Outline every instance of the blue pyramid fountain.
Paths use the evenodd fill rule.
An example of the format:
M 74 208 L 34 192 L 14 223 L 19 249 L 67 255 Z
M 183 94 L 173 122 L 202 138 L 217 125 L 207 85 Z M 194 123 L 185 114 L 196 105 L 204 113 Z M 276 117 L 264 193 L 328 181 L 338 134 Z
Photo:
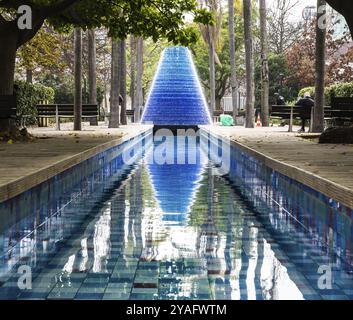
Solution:
M 211 124 L 211 119 L 208 108 L 192 58 L 190 51 L 185 47 L 168 47 L 163 51 L 159 64 L 150 92 L 142 118 L 142 123 L 147 123 L 159 126 L 191 126 Z
M 176 154 L 182 158 L 184 158 L 186 153 L 186 148 L 181 148 L 178 145 L 177 147 L 173 164 L 165 164 L 161 165 L 156 163 L 153 159 L 154 157 L 153 152 L 149 153 L 146 158 L 147 164 L 147 168 L 155 195 L 160 207 L 163 212 L 163 220 L 171 222 L 182 221 L 186 219 L 188 214 L 195 199 L 195 195 L 200 185 L 200 181 L 206 165 L 207 158 L 200 148 L 197 152 L 196 162 L 192 163 L 186 160 L 185 164 L 178 164 Z M 167 142 L 165 147 L 173 147 L 169 144 L 176 144 L 175 139 L 173 142 Z

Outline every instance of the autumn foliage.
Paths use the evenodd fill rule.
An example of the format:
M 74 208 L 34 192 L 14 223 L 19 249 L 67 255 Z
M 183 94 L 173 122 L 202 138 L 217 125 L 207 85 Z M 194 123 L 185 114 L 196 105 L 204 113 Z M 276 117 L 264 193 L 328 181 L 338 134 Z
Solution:
M 315 26 L 316 22 L 314 20 L 308 27 L 304 29 L 302 36 L 286 51 L 286 59 L 289 71 L 289 77 L 286 79 L 287 85 L 292 85 L 301 88 L 311 86 L 313 86 L 315 82 L 315 36 L 316 38 Z M 341 37 L 335 39 L 332 31 L 328 31 L 326 41 L 327 45 L 326 60 L 326 85 L 330 85 L 339 82 L 349 82 L 353 81 L 353 64 L 351 63 L 353 60 L 353 46 L 349 34 L 345 34 Z

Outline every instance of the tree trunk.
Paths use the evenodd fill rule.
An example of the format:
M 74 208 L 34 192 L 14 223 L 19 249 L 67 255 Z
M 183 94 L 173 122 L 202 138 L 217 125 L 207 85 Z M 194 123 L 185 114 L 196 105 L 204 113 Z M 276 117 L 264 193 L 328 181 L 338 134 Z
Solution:
M 211 119 L 213 119 L 215 108 L 216 110 L 216 101 L 215 92 L 216 88 L 215 71 L 215 48 L 213 32 L 213 27 L 211 26 L 207 26 L 210 30 L 208 34 L 209 34 L 210 39 L 209 40 L 209 70 L 210 76 L 209 74 L 210 82 L 210 104 L 209 109 L 211 117 Z
M 78 131 L 82 130 L 82 30 L 79 28 L 75 28 L 74 33 L 75 60 L 74 65 L 75 88 L 74 101 L 74 131 Z
M 266 0 L 259 0 L 260 4 L 260 27 L 261 49 L 261 63 L 262 67 L 261 74 L 261 110 L 262 124 L 265 128 L 269 126 L 269 76 L 268 53 L 268 47 L 267 24 L 267 15 Z
M 109 106 L 108 102 L 108 98 L 107 96 L 108 90 L 108 86 L 106 82 L 104 84 L 104 113 L 105 115 L 108 111 L 108 107 L 109 109 L 108 104 Z
M 89 93 L 89 104 L 97 104 L 97 85 L 96 76 L 97 78 L 96 71 L 96 43 L 95 30 L 93 29 L 89 29 L 88 32 L 88 71 Z M 90 123 L 92 125 L 98 125 L 98 119 L 96 118 L 91 118 Z
M 313 132 L 319 133 L 324 131 L 324 114 L 325 98 L 324 94 L 325 88 L 325 77 L 326 39 L 326 26 L 320 25 L 321 23 L 322 16 L 326 14 L 326 0 L 317 0 L 317 4 L 318 10 L 317 15 L 316 38 L 316 69 L 315 92 L 315 108 L 314 106 Z
M 246 71 L 246 128 L 254 128 L 254 102 L 255 98 L 254 87 L 254 67 L 253 50 L 252 27 L 252 15 L 251 13 L 252 9 L 251 4 L 251 0 L 243 0 L 244 27 L 245 47 Z
M 26 82 L 29 83 L 33 83 L 33 73 L 32 69 L 26 69 Z
M 135 105 L 136 77 L 135 78 L 136 70 L 136 39 L 132 34 L 130 37 L 130 78 L 131 82 L 130 87 L 131 107 L 132 110 L 135 110 Z
M 16 56 L 17 48 L 18 34 L 15 32 L 9 32 L 7 33 L 1 33 L 0 36 L 1 49 L 0 52 L 0 95 L 12 95 L 13 93 L 14 77 Z
M 88 95 L 87 84 L 87 80 L 85 76 L 83 75 L 82 74 L 83 90 L 83 99 L 82 103 L 84 104 L 88 104 L 88 99 L 89 99 Z
M 121 40 L 120 61 L 120 89 L 120 93 L 123 99 L 121 106 L 121 110 L 120 119 L 122 125 L 126 125 L 127 124 L 126 111 L 127 102 L 126 81 L 127 75 L 126 54 L 126 42 L 125 40 Z
M 143 39 L 144 38 L 140 37 L 137 40 L 137 55 L 136 59 L 137 63 L 136 87 L 135 98 L 135 123 L 140 122 L 141 114 L 141 109 L 143 106 L 143 87 L 142 83 L 143 73 Z
M 0 34 L 0 42 L 1 46 L 0 55 L 0 95 L 13 95 L 14 91 L 14 77 L 16 56 L 17 46 L 17 34 L 13 32 L 9 32 Z M 0 106 L 0 131 L 7 131 L 10 127 L 10 119 L 1 119 L 1 115 L 2 111 Z
M 120 93 L 119 82 L 119 63 L 118 65 L 119 59 L 119 40 L 114 40 L 113 38 L 112 43 L 112 64 L 111 87 L 111 98 L 110 113 L 109 128 L 119 128 L 119 97 Z
M 237 74 L 236 70 L 235 49 L 235 43 L 234 20 L 234 0 L 228 0 L 229 15 L 228 18 L 229 35 L 230 55 L 231 75 L 231 79 L 232 101 L 233 113 L 234 123 L 236 123 L 236 118 L 238 115 L 238 93 Z
M 215 103 L 216 109 L 214 110 L 220 110 L 222 109 L 221 106 L 222 108 L 221 104 L 223 96 L 219 96 L 217 95 L 215 99 Z

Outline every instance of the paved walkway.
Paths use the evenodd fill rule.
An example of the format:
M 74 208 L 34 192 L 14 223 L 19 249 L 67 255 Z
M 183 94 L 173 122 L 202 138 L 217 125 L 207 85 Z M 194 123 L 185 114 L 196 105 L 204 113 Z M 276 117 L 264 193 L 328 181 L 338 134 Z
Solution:
M 72 124 L 62 124 L 62 131 L 57 131 L 53 128 L 37 128 L 29 129 L 29 132 L 38 138 L 34 142 L 26 143 L 19 142 L 11 145 L 4 143 L 0 143 L 0 202 L 4 201 L 18 195 L 63 171 L 103 151 L 120 143 L 128 137 L 133 136 L 150 128 L 149 126 L 142 126 L 136 125 L 122 126 L 118 129 L 108 129 L 106 125 L 102 124 L 97 127 L 91 127 L 85 123 L 81 132 L 71 132 Z
M 340 145 L 318 144 L 317 140 L 314 135 L 306 134 L 305 137 L 310 139 L 303 139 L 300 134 L 292 133 L 288 133 L 288 127 L 278 128 L 280 127 L 247 129 L 240 127 L 229 127 L 213 126 L 208 128 L 213 132 L 229 138 L 242 149 L 248 152 L 268 165 L 275 170 L 311 187 L 353 209 L 353 145 Z

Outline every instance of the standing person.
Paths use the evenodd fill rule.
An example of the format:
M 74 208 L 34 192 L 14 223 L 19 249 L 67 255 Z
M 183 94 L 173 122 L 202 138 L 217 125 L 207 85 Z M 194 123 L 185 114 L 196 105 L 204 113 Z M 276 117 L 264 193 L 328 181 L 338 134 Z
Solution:
M 308 92 L 307 91 L 304 95 L 304 98 L 301 98 L 297 101 L 296 106 L 299 106 L 307 108 L 313 108 L 315 104 L 314 100 L 311 97 L 310 93 Z M 306 119 L 302 118 L 302 126 L 299 132 L 305 132 L 305 120 Z

